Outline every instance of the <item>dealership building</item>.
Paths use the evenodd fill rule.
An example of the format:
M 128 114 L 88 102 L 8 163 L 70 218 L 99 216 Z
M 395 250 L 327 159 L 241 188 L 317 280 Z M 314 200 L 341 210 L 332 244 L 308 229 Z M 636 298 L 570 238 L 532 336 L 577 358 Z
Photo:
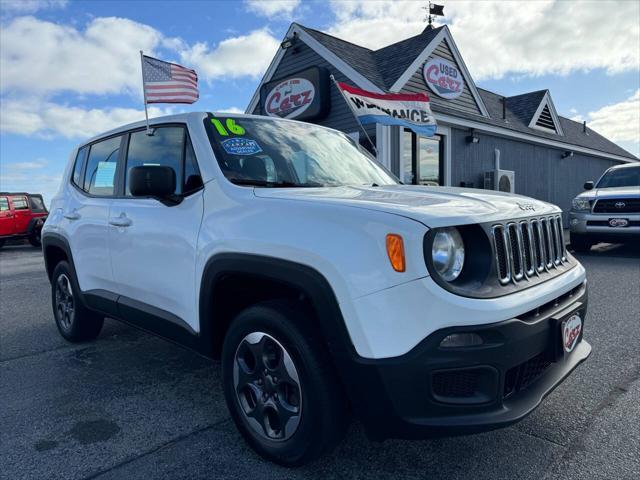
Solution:
M 367 139 L 341 94 L 329 79 L 331 74 L 338 81 L 375 93 L 427 93 L 438 126 L 435 136 L 423 137 L 399 126 L 365 125 L 368 135 L 376 146 L 378 160 L 407 184 L 432 184 L 499 189 L 529 196 L 557 204 L 565 211 L 569 210 L 572 197 L 581 192 L 584 181 L 596 179 L 609 167 L 625 162 L 638 161 L 636 157 L 582 123 L 558 115 L 549 90 L 543 90 L 506 97 L 476 86 L 447 26 L 435 28 L 429 26 L 420 34 L 376 50 L 371 50 L 293 22 L 247 108 L 247 113 L 293 118 L 338 129 L 358 139 L 363 146 L 372 150 Z

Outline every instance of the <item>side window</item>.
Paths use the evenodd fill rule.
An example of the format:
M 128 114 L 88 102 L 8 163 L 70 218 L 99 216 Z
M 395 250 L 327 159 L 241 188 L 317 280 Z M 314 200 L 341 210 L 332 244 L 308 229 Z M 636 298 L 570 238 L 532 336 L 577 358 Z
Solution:
M 0 212 L 9 210 L 9 207 L 8 198 L 4 197 L 0 197 Z
M 187 135 L 186 141 L 184 175 L 185 180 L 183 188 L 183 193 L 189 193 L 199 189 L 202 185 L 202 180 L 193 148 L 193 147 Z
M 12 201 L 14 209 L 15 210 L 24 210 L 29 209 L 28 202 L 27 204 L 27 199 L 24 197 L 12 197 Z
M 89 193 L 94 195 L 105 196 L 110 196 L 114 194 L 115 175 L 121 140 L 121 136 L 117 136 L 101 141 L 90 146 L 90 150 L 87 160 L 87 165 L 83 185 L 83 189 Z
M 182 166 L 184 149 L 185 131 L 183 127 L 160 127 L 155 129 L 154 133 L 151 137 L 144 130 L 131 133 L 128 150 L 126 165 L 126 173 L 125 194 L 130 197 L 129 178 L 129 173 L 134 166 L 167 166 L 172 168 L 176 175 L 176 194 L 182 193 L 184 179 Z
M 86 158 L 86 154 L 88 150 L 88 147 L 82 147 L 78 152 L 75 162 L 72 178 L 72 182 L 77 186 L 81 188 L 83 187 L 82 182 L 82 172 Z

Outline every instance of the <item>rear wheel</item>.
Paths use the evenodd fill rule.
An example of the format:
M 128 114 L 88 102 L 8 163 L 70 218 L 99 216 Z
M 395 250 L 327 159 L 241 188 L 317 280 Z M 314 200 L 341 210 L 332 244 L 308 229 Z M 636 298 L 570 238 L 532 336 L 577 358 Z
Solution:
M 340 385 L 321 341 L 314 331 L 308 314 L 294 303 L 287 301 L 269 301 L 247 308 L 234 319 L 224 340 L 222 359 L 224 393 L 229 409 L 238 429 L 254 450 L 267 459 L 286 466 L 302 465 L 331 450 L 342 439 L 347 423 L 346 403 Z
M 33 246 L 36 247 L 41 247 L 41 231 L 39 230 L 35 230 L 28 238 L 29 243 Z
M 57 327 L 61 335 L 67 340 L 73 342 L 78 342 L 92 340 L 98 336 L 103 326 L 104 317 L 92 311 L 85 307 L 80 296 L 80 290 L 69 264 L 65 261 L 61 261 L 56 265 L 52 277 L 52 306 Z
M 2 248 L 3 247 L 5 243 L 5 239 L 0 239 L 0 248 Z
M 595 242 L 591 239 L 588 236 L 574 233 L 570 233 L 570 243 L 572 248 L 577 252 L 588 252 L 592 246 Z

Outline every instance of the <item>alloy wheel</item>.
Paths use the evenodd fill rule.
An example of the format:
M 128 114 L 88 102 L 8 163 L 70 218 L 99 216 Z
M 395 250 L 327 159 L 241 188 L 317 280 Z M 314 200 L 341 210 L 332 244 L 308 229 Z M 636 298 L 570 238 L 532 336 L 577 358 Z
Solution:
M 283 441 L 289 439 L 295 433 L 300 421 L 302 409 L 302 392 L 298 372 L 290 355 L 280 342 L 265 332 L 253 332 L 244 337 L 236 350 L 233 367 L 234 387 L 239 404 L 247 422 L 255 432 L 264 438 L 274 441 Z
M 56 306 L 56 314 L 61 325 L 65 330 L 69 330 L 72 326 L 75 307 L 74 299 L 70 281 L 66 274 L 62 274 L 57 278 L 55 296 Z

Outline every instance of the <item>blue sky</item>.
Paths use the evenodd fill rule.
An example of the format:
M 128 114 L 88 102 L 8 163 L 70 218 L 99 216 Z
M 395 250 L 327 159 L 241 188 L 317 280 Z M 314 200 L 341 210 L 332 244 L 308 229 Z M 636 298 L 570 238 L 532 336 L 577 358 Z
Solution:
M 371 48 L 378 48 L 418 33 L 425 27 L 423 7 L 429 2 L 356 0 L 327 2 L 294 0 L 240 1 L 132 1 L 0 0 L 0 190 L 41 191 L 48 200 L 56 190 L 70 150 L 88 137 L 118 125 L 143 118 L 138 50 L 197 69 L 200 76 L 201 100 L 192 106 L 155 106 L 151 115 L 193 110 L 244 110 L 292 20 Z M 563 2 L 550 0 L 530 2 L 444 2 L 447 23 L 477 85 L 507 95 L 548 88 L 560 115 L 582 120 L 637 156 L 640 151 L 640 2 Z

